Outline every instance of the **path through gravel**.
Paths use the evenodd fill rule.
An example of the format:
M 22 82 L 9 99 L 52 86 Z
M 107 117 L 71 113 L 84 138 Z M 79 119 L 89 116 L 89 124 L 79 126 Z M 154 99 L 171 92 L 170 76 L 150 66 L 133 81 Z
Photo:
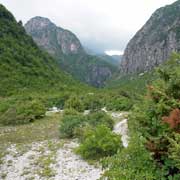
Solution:
M 59 148 L 52 149 L 47 147 L 49 142 L 45 141 L 45 142 L 34 143 L 30 146 L 29 146 L 27 151 L 23 152 L 19 151 L 16 145 L 12 145 L 7 149 L 8 153 L 3 159 L 4 163 L 0 167 L 0 179 L 11 180 L 96 180 L 100 178 L 102 172 L 100 168 L 90 165 L 86 162 L 79 156 L 74 153 L 73 149 L 79 145 L 73 141 L 66 142 Z M 59 143 L 56 139 L 51 144 L 55 146 Z M 48 163 L 49 160 L 49 165 Z

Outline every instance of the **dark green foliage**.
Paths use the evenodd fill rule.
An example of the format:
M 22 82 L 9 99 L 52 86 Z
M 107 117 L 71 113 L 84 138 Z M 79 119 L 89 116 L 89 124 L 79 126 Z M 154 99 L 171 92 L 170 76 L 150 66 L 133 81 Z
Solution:
M 147 91 L 146 87 L 150 84 L 151 84 L 153 80 L 157 79 L 157 75 L 156 72 L 153 71 L 142 74 L 136 74 L 123 76 L 118 78 L 114 78 L 108 82 L 106 87 L 109 89 L 120 90 L 129 95 L 129 97 L 136 98 L 136 97 L 141 95 L 145 95 Z
M 160 175 L 157 174 L 156 167 L 155 163 L 154 163 L 150 153 L 145 149 L 144 145 L 143 140 L 138 137 L 135 133 L 128 147 L 123 149 L 118 153 L 112 157 L 106 158 L 102 161 L 103 167 L 109 169 L 105 171 L 105 172 L 102 178 L 103 179 L 107 178 L 108 176 L 108 179 L 123 180 L 159 180 Z
M 1 78 L 0 87 L 0 96 L 7 96 L 17 94 L 21 94 L 25 92 L 31 92 L 30 90 L 38 92 L 46 92 L 50 90 L 62 91 L 70 89 L 78 83 L 75 81 L 68 75 L 62 72 L 58 67 L 57 61 L 52 58 L 46 53 L 40 50 L 30 37 L 26 34 L 24 28 L 20 24 L 16 22 L 12 15 L 1 5 L 0 10 L 0 28 L 1 26 L 0 33 L 0 74 Z
M 146 179 L 151 180 L 167 180 L 171 179 L 176 180 L 180 179 L 180 169 L 179 165 L 180 159 L 179 143 L 180 121 L 179 113 L 180 105 L 179 98 L 180 100 L 180 88 L 179 83 L 180 73 L 180 55 L 176 54 L 173 54 L 170 60 L 166 63 L 158 68 L 159 78 L 148 87 L 148 93 L 143 100 L 134 106 L 133 111 L 129 117 L 128 124 L 131 138 L 130 143 L 127 149 L 124 149 L 115 156 L 104 161 L 104 166 L 108 168 L 104 176 L 110 179 L 119 179 L 130 180 L 135 179 L 142 180 Z
M 95 130 L 89 130 L 89 131 L 85 133 L 85 138 L 77 150 L 77 153 L 81 155 L 83 158 L 88 159 L 98 159 L 116 154 L 118 150 L 122 148 L 121 140 L 120 136 L 113 133 L 109 128 L 104 125 L 98 125 Z
M 76 111 L 83 112 L 85 108 L 84 107 L 83 103 L 79 97 L 77 96 L 72 96 L 66 101 L 65 106 L 65 108 L 68 109 L 75 109 Z
M 84 105 L 84 107 L 86 110 L 97 111 L 101 109 L 104 105 L 103 101 L 103 97 L 99 96 L 99 94 L 95 93 L 97 94 L 91 93 L 93 94 L 89 93 L 91 94 L 86 94 L 86 95 L 81 97 L 81 99 Z
M 30 100 L 26 101 L 24 100 L 23 102 L 19 101 L 12 104 L 11 102 L 1 102 L 0 107 L 0 124 L 7 125 L 12 125 L 23 124 L 28 123 L 41 118 L 45 115 L 46 110 L 44 106 L 40 101 L 36 100 Z
M 131 117 L 129 121 L 129 125 L 131 130 L 136 130 L 142 134 L 147 140 L 146 146 L 148 151 L 152 153 L 155 162 L 160 162 L 160 164 L 156 164 L 163 170 L 167 170 L 161 178 L 169 179 L 168 178 L 178 179 L 180 170 L 174 163 L 170 157 L 176 156 L 176 162 L 180 161 L 177 155 L 178 149 L 176 145 L 178 139 L 176 133 L 180 130 L 178 125 L 174 126 L 179 122 L 175 109 L 180 109 L 180 105 L 179 100 L 180 96 L 179 92 L 180 92 L 179 82 L 180 74 L 180 57 L 178 54 L 174 54 L 171 58 L 171 60 L 166 63 L 158 69 L 159 74 L 160 78 L 154 82 L 152 86 L 149 86 L 149 93 L 145 100 L 138 105 Z M 173 133 L 175 133 L 175 140 L 173 140 Z
M 61 121 L 60 126 L 60 136 L 63 137 L 68 138 L 72 138 L 76 136 L 75 130 L 80 127 L 83 128 L 83 124 L 85 120 L 86 122 L 86 117 L 78 113 L 77 114 L 73 111 L 72 113 L 72 111 L 67 113 L 67 110 L 65 115 L 64 113 L 64 115 Z
M 89 114 L 87 117 L 87 121 L 91 126 L 95 127 L 102 124 L 111 129 L 113 129 L 114 122 L 112 118 L 104 112 L 102 111 L 97 111 L 99 112 L 94 112 Z
M 79 115 L 80 113 L 74 109 L 65 109 L 63 113 L 64 116 L 73 115 Z
M 90 128 L 94 128 L 99 125 L 104 125 L 107 127 L 112 129 L 113 127 L 114 122 L 113 121 L 108 115 L 103 112 L 95 112 L 91 113 L 88 115 L 83 115 L 73 109 L 66 109 L 63 115 L 63 117 L 60 123 L 60 133 L 62 137 L 73 138 L 71 137 L 83 136 L 84 131 L 82 130 L 85 129 L 88 127 Z
M 64 68 L 63 69 L 68 72 L 74 77 L 79 80 L 83 82 L 85 82 L 96 87 L 100 87 L 104 86 L 107 80 L 110 79 L 111 75 L 111 73 L 113 73 L 117 72 L 117 70 L 116 66 L 112 65 L 111 64 L 106 62 L 95 56 L 88 55 L 84 54 L 79 54 L 75 55 L 69 55 L 62 57 L 63 56 L 58 57 L 60 65 Z M 106 74 L 105 72 L 106 70 Z
M 109 99 L 109 103 L 108 101 L 106 106 L 108 111 L 109 110 L 112 111 L 112 110 L 115 111 L 127 111 L 131 109 L 133 105 L 133 103 L 131 99 L 126 97 L 120 96 L 119 97 L 115 96 L 116 97 L 111 97 L 113 98 Z
M 85 88 L 92 89 L 81 84 L 77 81 L 73 80 L 71 76 L 67 74 L 60 70 L 58 62 L 46 53 L 39 49 L 35 43 L 33 42 L 32 38 L 27 35 L 21 23 L 17 23 L 15 19 L 11 13 L 6 10 L 6 8 L 0 5 L 0 72 L 1 81 L 0 82 L 0 99 L 2 96 L 3 100 L 0 104 L 0 109 L 5 109 L 5 112 L 0 112 L 3 117 L 3 120 L 1 116 L 1 122 L 4 124 L 13 124 L 26 123 L 33 120 L 38 118 L 41 111 L 42 106 L 50 107 L 55 106 L 62 108 L 64 107 L 65 102 L 70 96 L 73 92 L 78 93 L 79 92 L 83 92 Z M 36 104 L 31 104 L 35 100 L 40 100 L 43 105 L 38 104 L 36 108 Z M 9 104 L 5 103 L 6 98 Z M 28 112 L 33 111 L 35 112 Z
M 169 139 L 170 144 L 169 148 L 169 152 L 167 153 L 169 153 L 169 157 L 173 162 L 173 166 L 174 166 L 178 169 L 180 169 L 180 134 L 176 134 L 178 133 L 174 134 L 174 137 L 170 138 Z

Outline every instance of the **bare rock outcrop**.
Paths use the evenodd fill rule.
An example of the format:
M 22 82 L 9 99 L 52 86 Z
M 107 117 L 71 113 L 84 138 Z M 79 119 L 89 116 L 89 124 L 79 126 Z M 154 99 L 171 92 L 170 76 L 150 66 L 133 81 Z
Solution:
M 130 41 L 127 46 L 120 66 L 121 72 L 124 74 L 139 73 L 150 70 L 166 61 L 170 56 L 172 52 L 180 52 L 180 0 L 179 0 L 174 3 L 170 5 L 161 8 L 156 11 L 147 22 L 136 34 Z

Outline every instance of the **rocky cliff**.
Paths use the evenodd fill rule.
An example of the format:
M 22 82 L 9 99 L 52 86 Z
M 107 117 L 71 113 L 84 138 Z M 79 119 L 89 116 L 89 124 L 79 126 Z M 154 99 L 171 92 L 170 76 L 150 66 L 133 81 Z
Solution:
M 60 27 L 58 27 L 48 19 L 47 18 L 39 17 L 35 17 L 33 18 L 25 24 L 25 28 L 28 34 L 32 35 L 33 38 L 38 45 L 46 49 L 50 54 L 55 55 L 59 55 L 60 53 L 68 55 L 69 54 L 74 54 L 83 53 L 84 51 L 80 42 L 76 36 L 71 32 Z
M 86 54 L 86 53 L 79 40 L 73 33 L 60 27 L 58 27 L 48 19 L 43 17 L 35 17 L 30 20 L 25 24 L 25 28 L 28 34 L 32 36 L 37 45 L 44 49 L 49 53 L 58 59 L 61 68 L 65 71 L 71 74 L 75 78 L 79 80 L 87 83 L 94 86 L 98 87 L 103 86 L 106 82 L 112 75 L 117 69 L 117 68 L 109 63 L 104 61 L 98 57 Z
M 176 52 L 180 51 L 180 0 L 179 0 L 174 3 L 170 5 L 161 8 L 156 11 L 147 22 L 136 34 L 130 41 L 127 46 L 122 60 L 120 68 L 122 73 L 128 74 L 133 73 L 137 73 L 151 70 L 152 69 L 162 63 L 168 59 L 172 52 Z

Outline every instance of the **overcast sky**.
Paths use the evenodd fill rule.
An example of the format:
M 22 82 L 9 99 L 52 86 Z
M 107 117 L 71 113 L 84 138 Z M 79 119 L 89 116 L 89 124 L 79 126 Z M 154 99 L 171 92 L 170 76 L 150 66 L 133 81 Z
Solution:
M 155 10 L 160 7 L 176 1 L 174 0 L 0 0 L 0 2 L 4 5 L 13 13 L 17 20 L 22 20 L 24 23 L 31 18 L 35 16 L 40 16 L 47 17 L 57 25 L 70 30 L 76 34 L 84 46 L 88 47 L 89 49 L 103 51 L 124 51 L 125 47 L 128 42 L 132 37 L 144 24 Z

